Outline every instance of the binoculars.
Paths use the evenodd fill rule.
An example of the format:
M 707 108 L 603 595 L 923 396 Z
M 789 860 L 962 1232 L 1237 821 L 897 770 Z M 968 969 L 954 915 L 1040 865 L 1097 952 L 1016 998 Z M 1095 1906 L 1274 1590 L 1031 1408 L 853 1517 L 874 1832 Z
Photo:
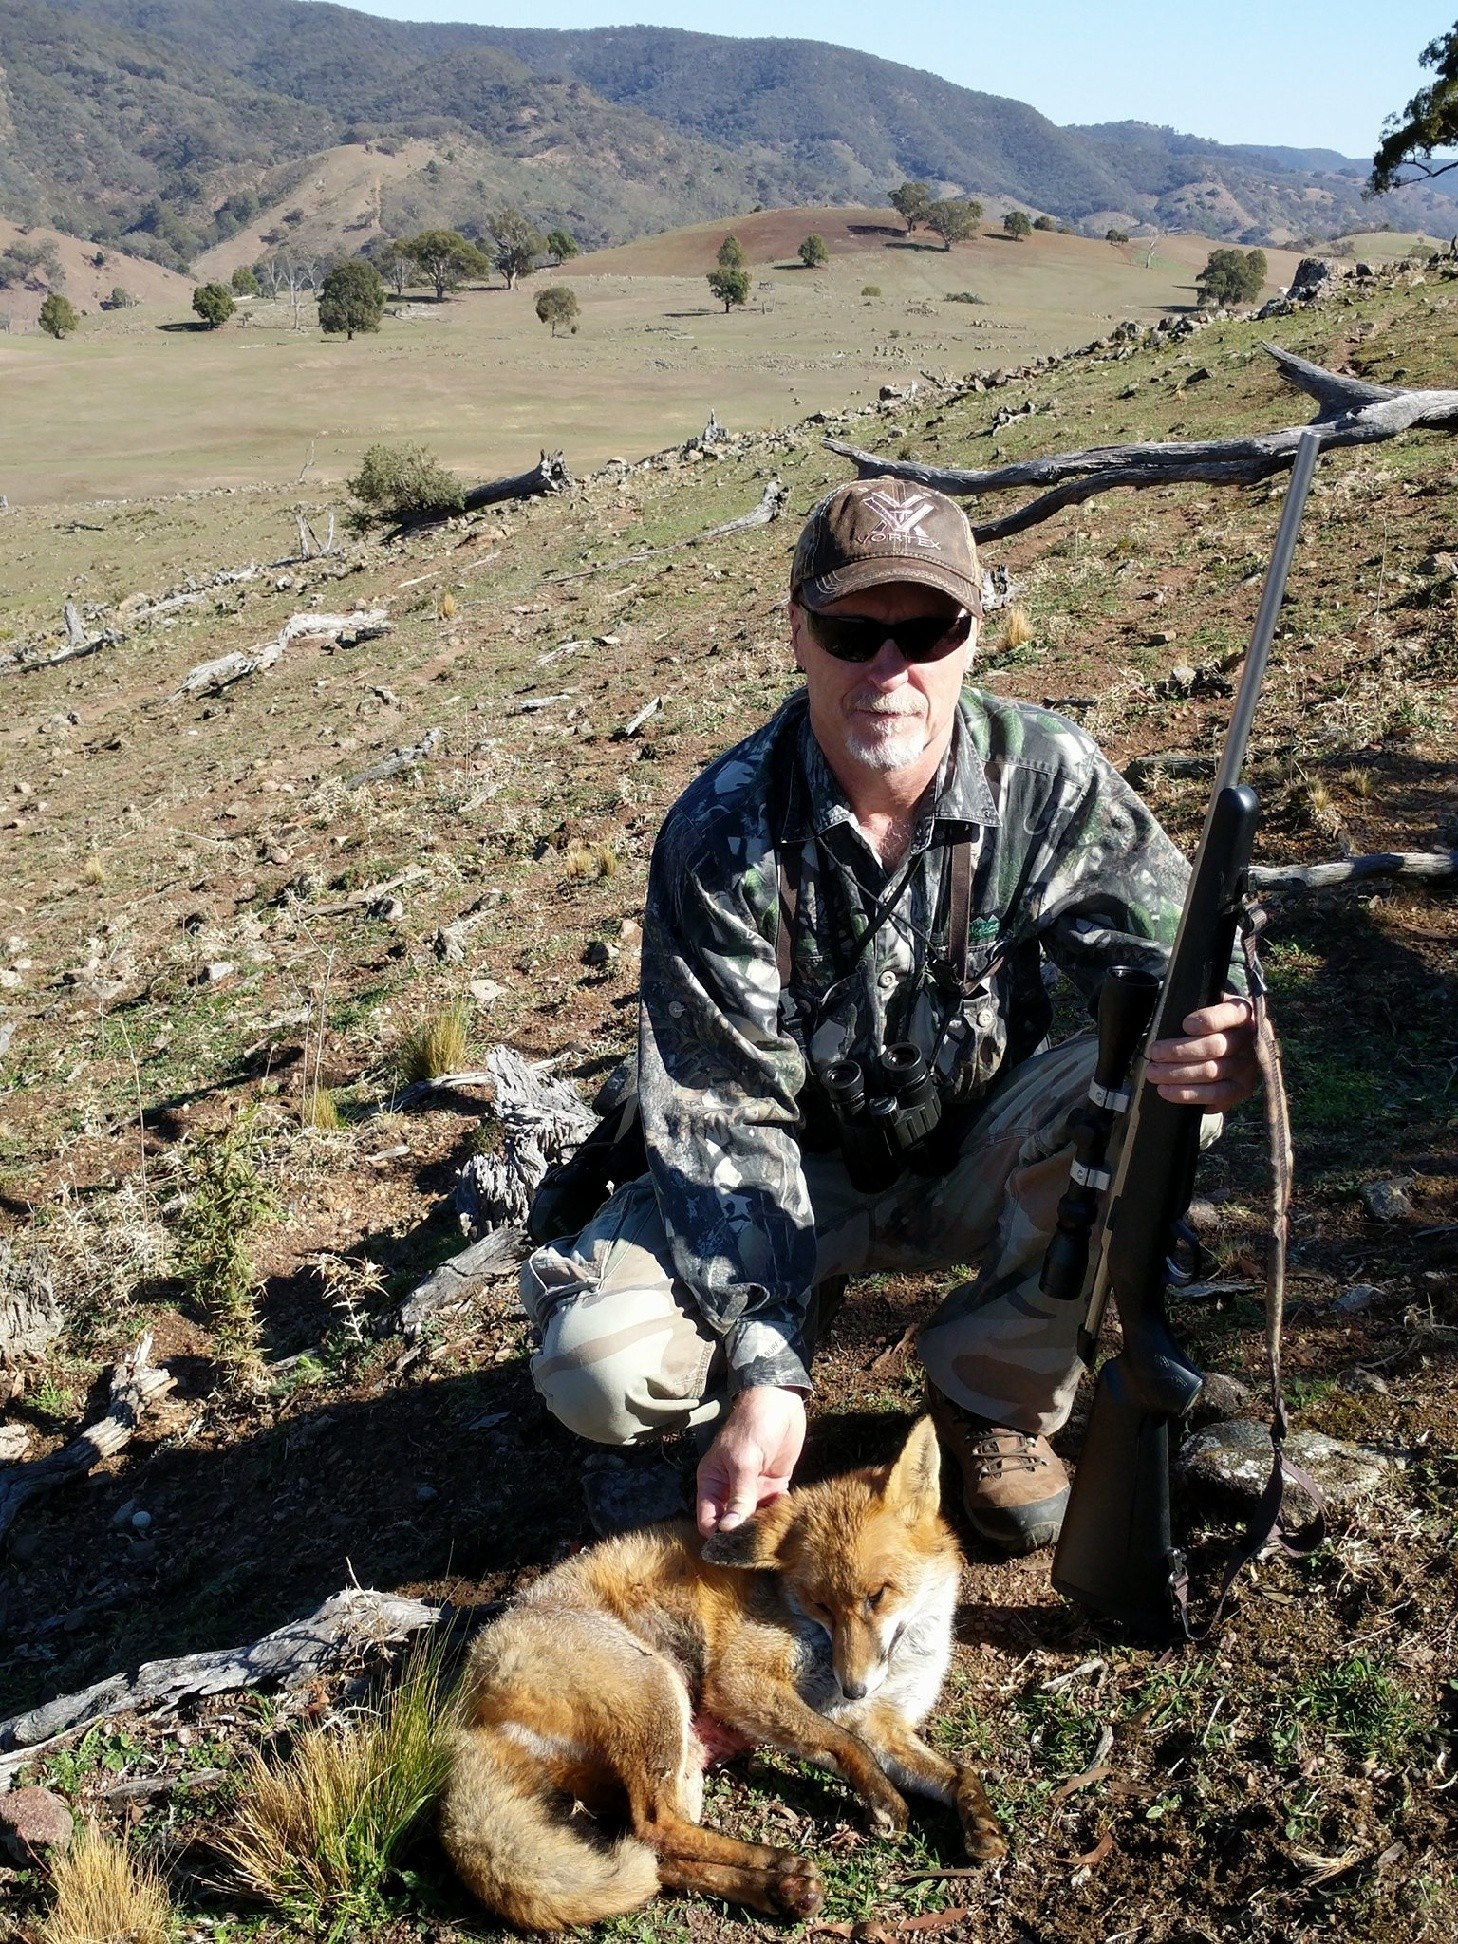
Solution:
M 836 1119 L 841 1149 L 852 1185 L 862 1193 L 879 1193 L 892 1186 L 906 1169 L 931 1177 L 946 1172 L 952 1158 L 946 1138 L 935 1139 L 942 1124 L 943 1106 L 922 1051 L 911 1041 L 900 1041 L 887 1046 L 870 1074 L 859 1060 L 845 1059 L 830 1063 L 821 1076 Z

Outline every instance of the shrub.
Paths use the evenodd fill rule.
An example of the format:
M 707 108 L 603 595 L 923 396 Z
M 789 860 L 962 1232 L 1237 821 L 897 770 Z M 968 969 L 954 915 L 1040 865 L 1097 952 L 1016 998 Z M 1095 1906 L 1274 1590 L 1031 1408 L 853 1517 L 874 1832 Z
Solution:
M 242 1889 L 275 1906 L 312 1934 L 339 1937 L 374 1925 L 385 1913 L 383 1890 L 411 1837 L 421 1828 L 444 1783 L 449 1768 L 453 1713 L 442 1697 L 441 1651 L 434 1649 L 412 1653 L 400 1683 L 378 1711 L 362 1712 L 341 1726 L 313 1728 L 299 1737 L 287 1762 L 270 1762 L 254 1751 L 245 1758 L 240 1774 L 239 1809 L 217 1842 Z
M 393 445 L 378 443 L 365 450 L 358 473 L 345 481 L 347 488 L 368 512 L 384 519 L 400 521 L 416 518 L 442 516 L 462 510 L 465 492 L 458 478 L 441 466 L 429 449 L 417 444 Z
M 112 291 L 108 300 L 109 308 L 116 310 L 128 309 L 136 307 L 138 301 L 134 294 L 122 286 L 115 286 Z
M 983 299 L 976 293 L 969 290 L 950 291 L 945 294 L 944 301 L 961 303 L 973 305 L 982 305 L 987 301 Z
M 41 306 L 38 321 L 41 329 L 58 340 L 77 330 L 80 323 L 79 315 L 66 297 L 53 291 L 46 297 Z
M 419 1019 L 408 1029 L 397 1050 L 396 1064 L 400 1077 L 408 1084 L 464 1071 L 469 1055 L 470 1019 L 468 1011 L 460 1001 L 455 1001 Z
M 1053 232 L 1057 230 L 1058 226 L 1054 218 L 1047 215 L 1040 215 L 1033 219 L 1032 229 L 1042 232 Z
M 534 308 L 539 321 L 551 326 L 552 335 L 556 336 L 559 325 L 575 328 L 579 312 L 579 304 L 575 293 L 565 285 L 544 287 L 536 296 Z
M 386 286 L 378 271 L 368 262 L 355 260 L 337 264 L 326 276 L 319 294 L 318 314 L 321 327 L 326 334 L 344 333 L 351 342 L 356 331 L 368 333 L 379 331 L 386 300 Z
M 1007 611 L 998 646 L 1001 651 L 1010 651 L 1027 644 L 1034 638 L 1034 630 L 1028 612 L 1020 606 L 1012 606 Z
M 233 295 L 227 286 L 217 282 L 212 282 L 195 288 L 191 307 L 209 330 L 214 330 L 220 327 L 232 317 L 236 307 Z
M 232 290 L 237 296 L 256 297 L 260 294 L 260 285 L 254 272 L 249 266 L 239 265 L 232 273 L 230 282 Z
M 98 1940 L 125 1940 L 127 1944 L 167 1944 L 171 1929 L 172 1910 L 164 1884 L 151 1865 L 139 1862 L 126 1844 L 116 1842 L 88 1823 L 82 1825 L 69 1848 L 52 1859 L 53 1901 L 39 1928 L 41 1944 L 98 1944 Z
M 1268 266 L 1265 254 L 1259 248 L 1244 252 L 1231 248 L 1220 248 L 1211 252 L 1204 268 L 1196 278 L 1201 302 L 1227 305 L 1253 302 L 1258 297 L 1267 277 Z
M 1117 228 L 1111 228 L 1106 231 L 1105 240 L 1113 246 L 1127 244 L 1130 240 L 1129 233 Z
M 741 267 L 720 268 L 708 274 L 707 282 L 713 295 L 723 303 L 726 315 L 735 306 L 743 306 L 747 300 L 750 288 L 750 279 L 748 271 Z
M 253 1297 L 258 1282 L 252 1244 L 262 1227 L 276 1212 L 277 1204 L 260 1173 L 261 1137 L 256 1118 L 244 1113 L 221 1132 L 205 1137 L 181 1158 L 185 1200 L 177 1225 L 176 1267 L 189 1295 L 226 1350 L 246 1354 L 252 1350 L 258 1333 Z
M 822 267 L 828 263 L 830 254 L 826 240 L 818 233 L 810 233 L 798 247 L 798 257 L 803 266 L 810 269 Z
M 863 298 L 879 298 L 883 294 L 880 285 L 868 284 L 862 287 L 860 294 Z

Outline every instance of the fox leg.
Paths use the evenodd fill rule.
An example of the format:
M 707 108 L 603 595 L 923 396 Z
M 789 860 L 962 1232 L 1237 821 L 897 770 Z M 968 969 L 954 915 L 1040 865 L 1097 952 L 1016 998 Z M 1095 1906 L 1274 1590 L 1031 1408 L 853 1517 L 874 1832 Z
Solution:
M 883 1769 L 873 1748 L 864 1740 L 813 1710 L 781 1679 L 751 1664 L 716 1669 L 705 1689 L 705 1710 L 755 1741 L 765 1743 L 843 1776 L 870 1807 L 872 1827 L 881 1836 L 901 1835 L 907 1825 L 907 1806 Z
M 970 1764 L 956 1764 L 927 1745 L 909 1724 L 892 1709 L 872 1704 L 856 1725 L 891 1779 L 911 1793 L 927 1796 L 957 1810 L 967 1853 L 978 1860 L 994 1860 L 1006 1854 L 1006 1844 L 977 1772 Z
M 629 1784 L 629 1807 L 633 1834 L 657 1853 L 661 1886 L 692 1891 L 748 1905 L 770 1915 L 807 1919 L 819 1913 L 824 1889 L 815 1863 L 795 1852 L 742 1841 L 684 1818 L 673 1800 L 674 1786 L 660 1787 L 645 1775 Z

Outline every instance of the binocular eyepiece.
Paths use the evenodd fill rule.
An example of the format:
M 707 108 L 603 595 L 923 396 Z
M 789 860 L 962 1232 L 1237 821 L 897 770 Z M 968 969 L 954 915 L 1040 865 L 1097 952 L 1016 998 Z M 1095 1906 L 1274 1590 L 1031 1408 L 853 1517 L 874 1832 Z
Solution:
M 942 1122 L 942 1103 L 923 1053 L 912 1041 L 902 1041 L 886 1046 L 871 1076 L 858 1060 L 844 1059 L 829 1064 L 821 1078 L 836 1118 L 842 1151 L 852 1184 L 862 1193 L 879 1193 L 892 1186 L 906 1168 L 930 1176 L 945 1172 L 951 1158 L 933 1138 Z

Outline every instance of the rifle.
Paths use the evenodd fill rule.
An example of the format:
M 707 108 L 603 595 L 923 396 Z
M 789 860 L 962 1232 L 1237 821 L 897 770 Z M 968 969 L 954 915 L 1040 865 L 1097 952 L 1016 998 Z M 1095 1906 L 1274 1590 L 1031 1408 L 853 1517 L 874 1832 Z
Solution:
M 1182 1556 L 1171 1543 L 1169 1481 L 1171 1431 L 1198 1397 L 1205 1378 L 1172 1334 L 1165 1306 L 1175 1237 L 1193 1195 L 1202 1109 L 1167 1102 L 1144 1077 L 1138 1051 L 1146 1040 L 1179 1036 L 1185 1016 L 1216 1001 L 1224 987 L 1244 908 L 1249 860 L 1259 809 L 1256 793 L 1238 780 L 1320 443 L 1319 433 L 1308 430 L 1300 440 L 1271 561 L 1179 927 L 1162 984 L 1117 967 L 1104 982 L 1099 1004 L 1099 1059 L 1088 1107 L 1074 1126 L 1075 1163 L 1043 1271 L 1043 1289 L 1071 1301 L 1081 1297 L 1100 1190 L 1109 1190 L 1098 1263 L 1078 1351 L 1091 1368 L 1106 1302 L 1112 1295 L 1122 1327 L 1123 1350 L 1099 1369 L 1089 1424 L 1053 1564 L 1053 1586 L 1076 1604 L 1143 1634 L 1168 1639 L 1184 1625 Z M 1117 1114 L 1128 1115 L 1116 1173 L 1104 1166 Z

